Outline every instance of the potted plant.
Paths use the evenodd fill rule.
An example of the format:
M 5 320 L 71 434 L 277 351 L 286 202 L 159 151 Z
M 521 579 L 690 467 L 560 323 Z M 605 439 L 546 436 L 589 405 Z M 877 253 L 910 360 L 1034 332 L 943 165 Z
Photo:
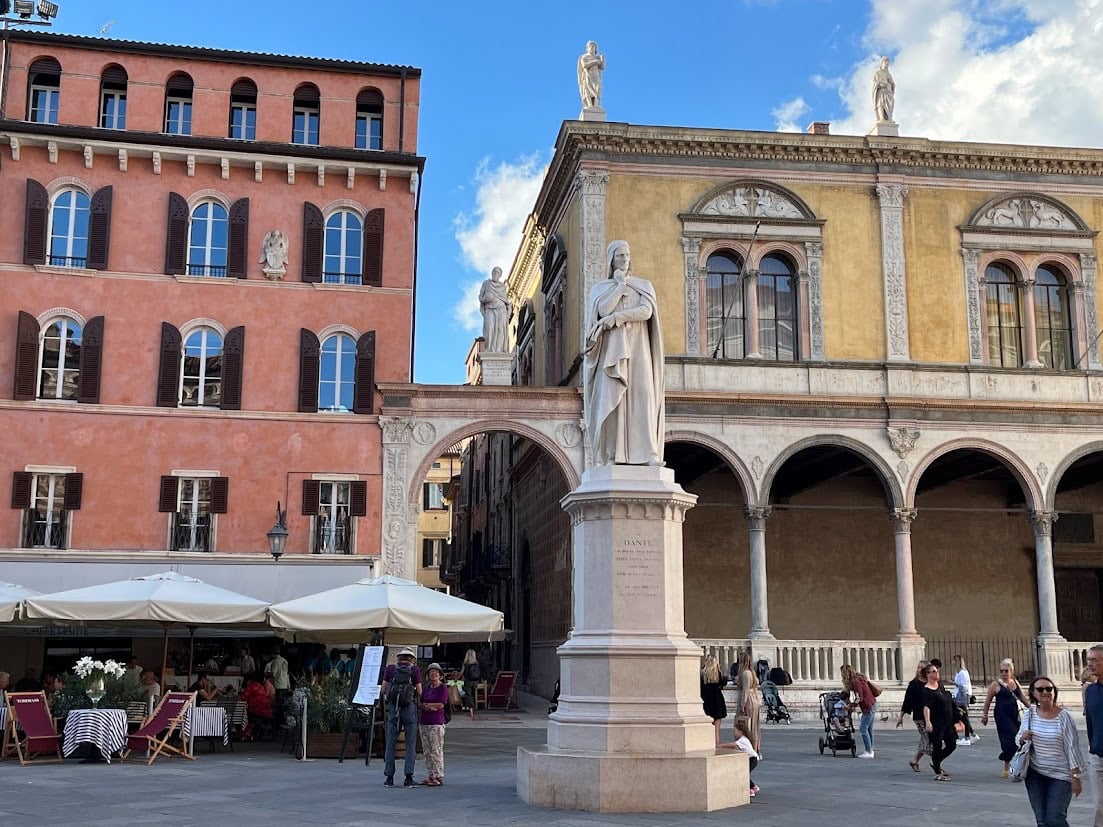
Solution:
M 306 713 L 307 731 L 307 755 L 312 758 L 336 758 L 339 754 L 345 731 L 348 726 L 352 712 L 352 707 L 349 701 L 351 686 L 351 677 L 334 671 L 319 679 L 310 686 Z

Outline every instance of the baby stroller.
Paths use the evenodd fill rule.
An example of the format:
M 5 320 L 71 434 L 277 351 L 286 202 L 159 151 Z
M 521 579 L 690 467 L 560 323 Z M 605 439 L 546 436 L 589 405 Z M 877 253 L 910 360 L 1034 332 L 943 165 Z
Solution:
M 824 725 L 824 734 L 819 739 L 819 750 L 821 755 L 829 748 L 835 757 L 836 752 L 850 750 L 852 757 L 856 756 L 856 742 L 854 736 L 854 727 L 850 707 L 844 694 L 840 692 L 833 692 L 820 694 L 820 717 Z
M 770 681 L 764 681 L 760 687 L 763 701 L 766 708 L 766 722 L 791 724 L 791 716 L 785 704 L 781 698 L 776 684 Z

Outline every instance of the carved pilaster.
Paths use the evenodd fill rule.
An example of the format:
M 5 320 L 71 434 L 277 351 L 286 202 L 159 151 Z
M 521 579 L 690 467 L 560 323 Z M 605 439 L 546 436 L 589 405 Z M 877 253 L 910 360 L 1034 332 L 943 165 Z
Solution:
M 699 270 L 698 263 L 701 239 L 695 238 L 683 237 L 682 242 L 685 260 L 685 304 L 686 324 L 685 345 L 687 354 L 693 355 L 701 353 L 700 336 L 700 299 Z
M 416 563 L 413 546 L 416 541 L 417 510 L 410 508 L 407 490 L 408 481 L 409 449 L 414 423 L 412 419 L 404 417 L 381 417 L 383 444 L 383 497 L 381 521 L 381 543 L 383 574 L 411 577 L 407 569 L 410 563 Z M 411 534 L 411 521 L 414 529 Z
M 902 213 L 904 200 L 907 194 L 907 187 L 901 184 L 878 184 L 876 189 L 880 204 L 884 303 L 888 361 L 910 361 L 906 276 Z
M 586 329 L 586 304 L 592 286 L 606 276 L 606 261 L 605 212 L 606 194 L 609 176 L 606 170 L 583 170 L 577 175 L 581 201 L 579 215 L 580 260 L 582 279 L 582 288 L 580 296 L 579 318 L 584 321 L 579 325 L 580 335 L 579 347 L 584 349 Z
M 810 341 L 810 359 L 817 361 L 825 360 L 824 345 L 822 285 L 822 265 L 823 245 L 819 242 L 805 242 L 805 248 L 808 266 L 808 302 Z
M 889 511 L 889 518 L 893 525 L 894 533 L 910 533 L 912 522 L 917 518 L 917 511 L 914 509 L 901 508 Z
M 1079 255 L 1080 261 L 1083 289 L 1083 300 L 1087 345 L 1087 368 L 1092 369 L 1103 369 L 1103 362 L 1100 358 L 1099 335 L 1099 327 L 1096 292 L 1097 255 L 1089 253 L 1083 253 Z
M 981 296 L 981 287 L 978 271 L 979 250 L 970 248 L 962 248 L 961 252 L 963 259 L 970 358 L 970 364 L 983 364 L 985 360 L 983 350 Z

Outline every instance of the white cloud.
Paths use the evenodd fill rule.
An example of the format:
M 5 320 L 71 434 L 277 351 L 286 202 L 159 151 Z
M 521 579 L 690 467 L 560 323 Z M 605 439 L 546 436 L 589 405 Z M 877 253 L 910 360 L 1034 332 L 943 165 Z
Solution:
M 1103 73 L 1103 51 L 1097 47 L 1103 31 L 1103 2 L 1096 0 L 933 0 L 922 3 L 902 3 L 897 0 L 873 0 L 873 15 L 865 37 L 870 54 L 857 64 L 839 90 L 847 115 L 832 126 L 833 133 L 865 134 L 873 124 L 870 85 L 878 54 L 893 55 L 892 69 L 897 86 L 895 116 L 903 135 L 944 139 L 1054 145 L 1100 146 L 1103 133 L 1103 108 L 1096 81 Z
M 520 158 L 516 163 L 502 162 L 492 168 L 489 158 L 483 159 L 476 168 L 473 178 L 475 186 L 475 203 L 472 211 L 459 213 L 454 220 L 455 238 L 459 242 L 464 266 L 479 273 L 479 278 L 461 284 L 462 296 L 453 309 L 454 317 L 466 331 L 479 331 L 481 326 L 478 297 L 480 285 L 495 265 L 508 272 L 520 242 L 525 222 L 535 203 L 547 167 L 541 160 L 539 154 Z
M 775 127 L 778 132 L 800 132 L 804 129 L 797 121 L 810 112 L 810 108 L 801 96 L 779 104 L 771 113 L 775 120 Z

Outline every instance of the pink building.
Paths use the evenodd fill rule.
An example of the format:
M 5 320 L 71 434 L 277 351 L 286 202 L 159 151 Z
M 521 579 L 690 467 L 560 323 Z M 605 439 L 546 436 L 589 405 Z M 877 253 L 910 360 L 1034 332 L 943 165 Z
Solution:
M 277 599 L 365 575 L 380 546 L 381 438 L 375 382 L 411 380 L 418 180 L 425 160 L 416 154 L 420 72 L 417 68 L 7 31 L 0 123 L 0 470 L 11 482 L 9 508 L 0 509 L 0 579 L 50 591 L 182 566 L 182 570 L 259 597 Z M 266 552 L 278 500 L 287 508 L 287 553 L 277 565 Z

